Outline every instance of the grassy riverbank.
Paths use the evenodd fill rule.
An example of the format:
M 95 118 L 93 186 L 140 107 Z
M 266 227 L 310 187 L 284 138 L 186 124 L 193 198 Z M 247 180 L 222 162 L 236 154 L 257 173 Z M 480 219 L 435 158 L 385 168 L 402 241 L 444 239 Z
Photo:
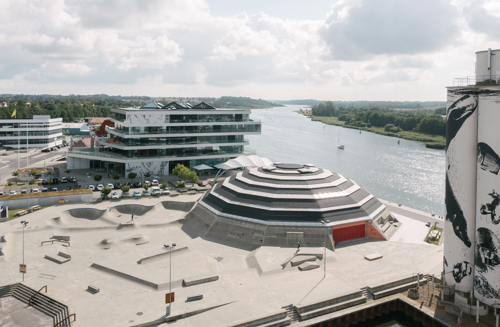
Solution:
M 377 134 L 411 140 L 415 141 L 424 142 L 427 148 L 440 149 L 445 149 L 446 144 L 446 140 L 444 136 L 436 135 L 431 135 L 417 132 L 407 131 L 401 131 L 397 133 L 393 133 L 385 131 L 383 127 L 358 127 L 346 125 L 344 121 L 340 121 L 337 117 L 318 117 L 310 115 L 310 114 L 298 111 L 299 114 L 303 114 L 308 117 L 309 117 L 314 121 L 319 121 L 326 124 L 331 125 L 343 126 L 343 127 L 362 130 L 372 132 Z

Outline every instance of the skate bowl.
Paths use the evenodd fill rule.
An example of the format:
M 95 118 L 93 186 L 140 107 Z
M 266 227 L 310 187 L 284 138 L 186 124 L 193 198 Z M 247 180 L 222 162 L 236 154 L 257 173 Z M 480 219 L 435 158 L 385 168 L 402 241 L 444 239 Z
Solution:
M 141 216 L 145 214 L 154 209 L 155 206 L 146 206 L 138 204 L 127 204 L 123 205 L 119 205 L 109 208 L 110 213 L 116 211 L 120 214 L 124 214 L 129 215 L 133 214 L 139 216 Z
M 92 208 L 80 208 L 76 209 L 71 209 L 60 213 L 60 216 L 49 220 L 48 223 L 53 225 L 64 226 L 72 226 L 81 227 L 90 226 L 94 227 L 116 225 L 116 223 L 111 220 L 108 214 L 108 210 L 106 209 L 101 210 Z
M 164 201 L 160 203 L 162 204 L 164 209 L 170 210 L 174 210 L 179 211 L 188 212 L 193 208 L 196 203 L 197 202 L 184 202 L 168 201 Z

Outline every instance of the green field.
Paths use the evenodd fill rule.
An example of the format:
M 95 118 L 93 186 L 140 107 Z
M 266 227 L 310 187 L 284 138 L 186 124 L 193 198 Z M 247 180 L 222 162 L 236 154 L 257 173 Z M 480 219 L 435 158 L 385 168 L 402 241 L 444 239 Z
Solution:
M 377 134 L 411 140 L 415 141 L 424 142 L 427 148 L 440 149 L 445 149 L 446 145 L 446 140 L 444 136 L 436 135 L 431 135 L 417 132 L 405 131 L 401 131 L 397 133 L 393 133 L 385 131 L 383 127 L 358 127 L 345 125 L 345 122 L 341 121 L 336 117 L 319 117 L 308 115 L 304 115 L 310 117 L 314 121 L 319 121 L 326 124 L 331 125 L 343 126 L 347 128 L 357 129 L 372 132 Z M 304 113 L 298 112 L 302 114 Z

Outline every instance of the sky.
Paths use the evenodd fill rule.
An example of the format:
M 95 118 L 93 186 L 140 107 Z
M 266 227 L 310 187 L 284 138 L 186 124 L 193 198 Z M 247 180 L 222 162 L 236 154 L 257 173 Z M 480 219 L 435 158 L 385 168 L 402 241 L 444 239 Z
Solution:
M 494 0 L 240 0 L 1 0 L 0 5 L 0 93 L 31 94 L 76 94 L 143 95 L 155 97 L 200 97 L 245 96 L 270 100 L 310 99 L 329 100 L 446 101 L 446 86 L 453 86 L 453 78 L 474 76 L 475 51 L 500 48 L 500 1 Z

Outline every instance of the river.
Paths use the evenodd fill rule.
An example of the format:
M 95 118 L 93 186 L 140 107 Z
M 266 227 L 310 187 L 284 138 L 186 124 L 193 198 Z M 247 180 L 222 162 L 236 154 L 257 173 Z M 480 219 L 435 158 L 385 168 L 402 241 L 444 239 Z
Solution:
M 406 206 L 443 216 L 444 211 L 445 177 L 445 152 L 442 150 L 426 149 L 424 143 L 401 139 L 399 146 L 397 138 L 346 128 L 315 122 L 304 116 L 295 112 L 304 106 L 291 106 L 252 110 L 251 118 L 262 120 L 262 135 L 246 135 L 250 142 L 249 149 L 255 150 L 257 155 L 268 158 L 274 162 L 299 163 L 311 163 L 319 167 L 331 170 L 353 180 L 379 198 L 402 204 Z M 345 145 L 345 150 L 337 150 L 337 140 L 340 127 L 340 142 Z

